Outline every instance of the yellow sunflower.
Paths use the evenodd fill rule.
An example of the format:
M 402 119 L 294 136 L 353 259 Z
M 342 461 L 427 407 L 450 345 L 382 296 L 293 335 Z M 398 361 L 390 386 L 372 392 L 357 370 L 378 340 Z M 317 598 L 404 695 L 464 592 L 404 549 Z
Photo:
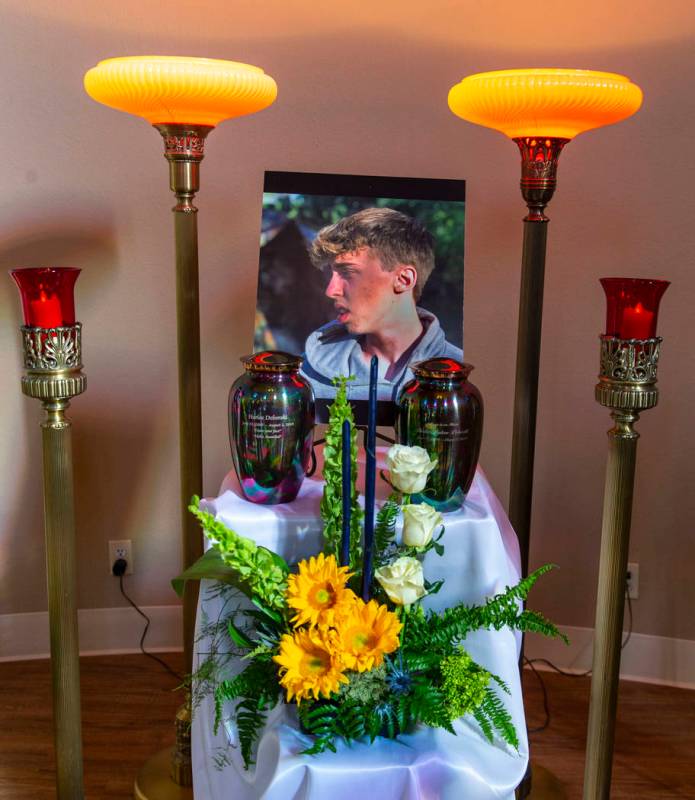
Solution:
M 298 574 L 289 576 L 286 597 L 289 606 L 297 611 L 292 621 L 296 627 L 306 623 L 313 625 L 331 626 L 335 623 L 336 615 L 344 613 L 346 609 L 356 598 L 353 592 L 345 586 L 350 574 L 347 567 L 338 567 L 335 557 L 331 555 L 327 557 L 322 553 L 315 557 L 300 562 Z
M 344 667 L 340 656 L 330 644 L 328 638 L 329 632 L 314 628 L 296 630 L 293 635 L 285 634 L 281 640 L 279 654 L 272 659 L 281 666 L 280 684 L 286 689 L 288 702 L 295 696 L 298 705 L 304 698 L 329 697 L 331 693 L 338 691 L 341 683 L 347 683 L 348 679 L 343 673 Z
M 396 615 L 385 606 L 372 599 L 368 604 L 356 599 L 351 609 L 339 622 L 336 644 L 341 654 L 346 667 L 361 672 L 372 669 L 382 664 L 384 655 L 397 649 L 399 645 L 398 637 L 402 626 Z

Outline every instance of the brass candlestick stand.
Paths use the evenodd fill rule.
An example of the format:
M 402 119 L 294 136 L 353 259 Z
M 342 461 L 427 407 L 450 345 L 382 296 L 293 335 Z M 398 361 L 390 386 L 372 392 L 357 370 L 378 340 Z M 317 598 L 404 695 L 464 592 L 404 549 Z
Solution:
M 84 797 L 81 726 L 78 627 L 76 599 L 76 566 L 71 423 L 65 415 L 70 399 L 86 391 L 86 378 L 81 371 L 81 323 L 53 328 L 22 326 L 25 373 L 20 384 L 25 395 L 41 400 L 46 415 L 42 424 L 44 508 L 54 730 L 58 800 L 79 800 Z
M 599 379 L 595 392 L 597 402 L 610 409 L 615 425 L 608 431 L 609 447 L 605 486 L 600 559 L 584 786 L 584 800 L 609 800 L 621 650 L 621 645 L 637 442 L 639 435 L 633 428 L 641 412 L 656 406 L 658 399 L 656 384 L 657 368 L 661 338 L 623 340 L 613 336 L 601 336 L 601 363 Z

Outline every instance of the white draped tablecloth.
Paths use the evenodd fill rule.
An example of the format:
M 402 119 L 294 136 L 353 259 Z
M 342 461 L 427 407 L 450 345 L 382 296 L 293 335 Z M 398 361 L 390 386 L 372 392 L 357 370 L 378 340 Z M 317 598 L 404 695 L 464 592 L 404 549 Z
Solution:
M 426 727 L 392 741 L 384 738 L 348 745 L 340 740 L 336 751 L 313 756 L 300 755 L 312 740 L 298 730 L 293 706 L 281 703 L 271 712 L 259 743 L 255 767 L 244 770 L 233 723 L 229 721 L 213 735 L 214 707 L 207 696 L 193 714 L 192 743 L 194 790 L 196 800 L 435 800 L 514 800 L 514 789 L 523 778 L 529 757 L 518 669 L 519 636 L 507 629 L 496 631 L 478 631 L 465 637 L 465 646 L 473 659 L 505 681 L 512 695 L 502 695 L 520 737 L 519 753 L 500 741 L 490 745 L 471 716 L 455 722 L 456 735 Z M 428 552 L 423 567 L 429 581 L 446 580 L 441 592 L 425 600 L 425 607 L 440 609 L 460 603 L 477 604 L 519 580 L 519 555 L 517 539 L 500 504 L 483 473 L 479 469 L 462 510 L 445 514 L 444 555 Z M 294 503 L 260 507 L 242 499 L 235 476 L 231 472 L 222 484 L 220 497 L 202 500 L 202 506 L 233 530 L 282 555 L 290 564 L 321 551 L 320 500 L 323 486 L 319 478 L 306 479 Z M 211 645 L 201 633 L 206 621 L 218 619 L 223 601 L 211 582 L 203 581 L 199 601 L 194 670 Z M 378 479 L 377 497 L 384 500 L 390 488 Z M 230 674 L 244 666 L 233 663 Z M 226 752 L 224 767 L 217 756 Z

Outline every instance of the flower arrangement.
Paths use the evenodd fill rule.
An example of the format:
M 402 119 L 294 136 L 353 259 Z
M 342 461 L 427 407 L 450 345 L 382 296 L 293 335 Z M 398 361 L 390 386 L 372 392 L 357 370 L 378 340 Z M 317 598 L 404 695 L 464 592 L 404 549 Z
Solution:
M 325 491 L 321 508 L 324 525 L 324 551 L 302 561 L 293 569 L 278 555 L 233 532 L 192 501 L 191 509 L 214 546 L 173 584 L 180 591 L 186 579 L 208 577 L 232 585 L 251 602 L 230 611 L 223 621 L 226 636 L 245 667 L 231 679 L 209 680 L 216 667 L 214 655 L 204 662 L 197 677 L 214 697 L 217 727 L 231 701 L 245 767 L 253 763 L 255 746 L 269 712 L 280 701 L 295 704 L 301 727 L 314 738 L 304 752 L 312 755 L 335 747 L 340 736 L 348 741 L 380 736 L 393 737 L 424 724 L 454 732 L 453 720 L 471 713 L 488 741 L 497 737 L 518 748 L 517 734 L 501 695 L 509 691 L 502 680 L 475 662 L 465 648 L 465 635 L 480 628 L 510 628 L 560 637 L 556 627 L 538 613 L 522 607 L 533 584 L 552 567 L 546 566 L 479 606 L 456 605 L 439 613 L 422 608 L 422 600 L 440 590 L 441 582 L 429 583 L 423 571 L 422 556 L 431 549 L 442 556 L 443 517 L 430 506 L 409 504 L 409 493 L 420 492 L 433 463 L 423 448 L 393 445 L 387 459 L 393 492 L 376 516 L 373 546 L 374 572 L 365 598 L 360 544 L 354 472 L 349 486 L 337 487 L 341 478 L 339 430 L 352 416 L 343 381 L 331 410 L 325 450 Z M 349 492 L 354 512 L 348 524 L 341 525 L 342 491 Z M 403 515 L 403 535 L 396 541 L 396 521 Z M 349 552 L 349 563 L 340 564 L 340 551 Z M 351 434 L 341 452 L 356 446 Z

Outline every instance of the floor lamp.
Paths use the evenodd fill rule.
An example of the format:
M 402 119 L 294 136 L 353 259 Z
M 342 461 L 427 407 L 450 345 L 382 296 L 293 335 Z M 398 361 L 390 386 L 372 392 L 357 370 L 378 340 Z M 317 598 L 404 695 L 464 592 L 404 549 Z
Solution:
M 519 539 L 522 575 L 528 575 L 536 423 L 547 232 L 549 219 L 544 212 L 555 191 L 558 159 L 565 145 L 580 133 L 623 120 L 636 112 L 642 103 L 642 91 L 626 77 L 612 73 L 563 69 L 514 69 L 475 74 L 467 77 L 450 89 L 448 100 L 450 109 L 465 120 L 498 130 L 516 142 L 521 154 L 521 192 L 528 209 L 523 221 L 524 228 L 518 330 L 509 509 L 509 517 Z M 530 778 L 521 793 L 522 798 L 529 795 Z
M 164 140 L 165 156 L 169 164 L 170 187 L 177 200 L 173 208 L 175 236 L 179 406 L 180 502 L 184 569 L 202 556 L 203 544 L 199 526 L 187 509 L 191 496 L 202 493 L 202 459 L 197 209 L 192 202 L 199 188 L 200 164 L 203 158 L 206 135 L 222 120 L 258 112 L 273 103 L 277 93 L 275 81 L 260 68 L 237 62 L 214 59 L 164 56 L 137 56 L 103 60 L 85 74 L 84 83 L 87 93 L 95 100 L 113 108 L 143 117 L 160 132 Z M 195 590 L 187 589 L 184 598 L 183 638 L 186 670 L 191 670 L 197 597 Z M 190 785 L 190 758 L 177 747 L 174 754 L 173 778 L 177 785 Z M 143 788 L 140 778 L 135 790 L 144 798 L 170 797 L 166 784 L 160 789 L 158 780 L 152 780 L 152 790 Z M 157 762 L 148 772 L 159 774 L 161 765 L 168 759 L 160 753 Z M 186 727 L 183 719 L 176 729 Z

